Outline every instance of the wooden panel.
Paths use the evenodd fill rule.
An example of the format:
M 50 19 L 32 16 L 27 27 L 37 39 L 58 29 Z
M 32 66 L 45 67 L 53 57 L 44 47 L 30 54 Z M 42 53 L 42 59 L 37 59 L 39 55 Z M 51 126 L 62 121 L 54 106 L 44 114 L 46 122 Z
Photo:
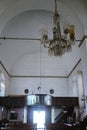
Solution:
M 51 101 L 49 105 L 49 102 L 47 103 L 46 104 L 44 100 L 42 100 L 44 98 L 40 98 L 40 104 L 39 102 L 40 105 L 49 106 L 78 106 L 78 98 L 76 97 L 51 97 Z M 25 105 L 29 106 L 29 104 L 27 104 L 27 97 L 25 96 L 9 96 L 7 97 L 0 97 L 0 106 L 4 106 L 9 107 L 19 108 L 20 106 L 20 108 L 25 106 Z M 35 105 L 39 105 L 37 104 L 32 104 Z M 48 101 L 47 98 L 46 100 Z M 45 95 L 44 97 L 46 97 Z M 44 104 L 43 102 L 44 101 Z
M 52 101 L 52 105 L 55 106 L 78 106 L 78 98 L 76 97 L 53 97 Z
M 9 106 L 9 98 L 7 97 L 0 97 L 0 106 Z
M 84 130 L 78 126 L 70 126 L 63 124 L 54 124 L 56 123 L 52 124 L 53 123 L 49 124 L 45 124 L 46 128 L 46 130 Z
M 12 125 L 5 127 L 5 130 L 36 130 L 37 124 L 15 124 L 17 125 Z
M 10 107 L 19 108 L 24 107 L 26 103 L 26 98 L 24 97 L 19 96 L 21 97 L 17 96 L 19 97 L 11 97 L 7 96 L 9 97 L 0 97 L 0 106 Z

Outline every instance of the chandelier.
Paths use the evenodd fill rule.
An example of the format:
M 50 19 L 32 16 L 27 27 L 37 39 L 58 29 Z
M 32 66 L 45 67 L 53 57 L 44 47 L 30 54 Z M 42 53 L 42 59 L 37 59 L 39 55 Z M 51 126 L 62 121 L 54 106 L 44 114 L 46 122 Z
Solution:
M 58 14 L 57 7 L 57 1 L 55 0 L 55 11 L 53 17 L 53 30 L 52 28 L 53 34 L 53 39 L 51 40 L 48 39 L 48 35 L 47 30 L 43 29 L 42 32 L 41 44 L 46 48 L 48 48 L 48 54 L 51 55 L 57 56 L 61 56 L 67 52 L 70 52 L 72 49 L 72 44 L 73 46 L 75 42 L 75 38 L 74 25 L 68 25 L 63 28 L 63 35 L 61 35 L 60 19 L 60 15 Z

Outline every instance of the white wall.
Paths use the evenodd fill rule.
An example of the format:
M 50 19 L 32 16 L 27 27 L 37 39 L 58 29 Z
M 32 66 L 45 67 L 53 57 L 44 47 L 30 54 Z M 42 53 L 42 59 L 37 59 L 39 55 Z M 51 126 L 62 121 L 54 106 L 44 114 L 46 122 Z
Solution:
M 79 105 L 82 105 L 83 103 L 83 106 L 80 107 L 84 107 L 80 109 L 82 109 L 82 115 L 81 115 L 83 119 L 84 115 L 87 115 L 87 100 L 83 101 L 81 99 L 82 94 L 81 96 L 82 93 L 87 97 L 87 47 L 86 49 L 87 40 L 85 40 L 81 46 L 80 48 L 81 56 L 81 61 L 79 65 L 78 67 L 77 65 L 77 67 L 72 74 L 68 79 L 69 87 L 69 94 L 73 96 L 78 96 L 80 98 L 80 102 Z M 79 91 L 78 88 L 78 80 L 77 82 L 78 78 L 77 80 L 78 71 L 81 71 L 82 73 L 83 79 L 83 92 L 80 92 L 82 89 L 82 87 Z M 73 90 L 73 86 L 75 90 L 74 92 Z M 84 104 L 84 102 L 85 103 L 85 107 Z
M 5 89 L 6 87 L 5 91 L 5 95 L 9 95 L 9 91 L 10 87 L 9 88 L 10 78 L 6 72 L 1 65 L 0 63 L 0 71 L 4 74 L 5 80 Z
M 84 88 L 84 94 L 86 97 L 85 103 L 86 107 L 86 116 L 87 114 L 87 41 L 86 39 L 81 47 L 82 55 L 82 62 L 83 74 Z
M 85 92 L 84 90 L 86 97 L 87 95 L 87 45 L 86 47 L 87 43 L 87 41 L 86 39 L 81 47 L 82 55 L 82 64 L 83 74 L 84 86 Z
M 73 72 L 68 79 L 68 84 L 70 89 L 69 90 L 70 95 L 75 96 L 77 95 L 78 97 L 78 88 L 75 86 L 79 86 L 77 84 L 77 77 L 78 73 L 77 75 L 78 71 L 82 71 L 83 75 L 83 79 L 84 91 L 85 95 L 87 95 L 87 54 L 86 45 L 86 41 L 84 41 L 84 44 L 83 42 L 80 48 L 80 53 L 81 61 L 74 71 Z M 75 88 L 77 92 L 74 91 L 73 93 L 73 86 Z
M 40 48 L 37 44 L 38 49 L 37 47 L 35 52 L 34 43 L 31 42 L 31 40 L 29 44 L 29 41 L 24 43 L 25 42 L 19 41 L 21 42 L 15 41 L 17 42 L 9 41 L 10 40 L 5 41 L 1 40 L 3 41 L 1 45 L 1 60 L 5 62 L 6 67 L 10 74 L 15 75 L 21 75 L 29 76 L 36 75 L 36 76 L 40 75 L 39 69 L 40 67 L 38 63 L 39 62 L 41 61 L 37 60 L 36 52 L 37 53 Z M 49 29 L 50 27 L 49 32 L 50 36 L 51 36 L 50 32 L 52 31 L 51 28 L 52 13 L 48 11 L 38 10 L 36 11 L 31 11 L 25 12 L 14 17 L 4 29 L 2 33 L 2 36 L 22 37 L 29 37 L 40 38 L 40 31 L 39 33 L 40 28 L 43 24 L 48 25 Z M 54 92 L 54 96 L 77 96 L 76 87 L 74 88 L 75 83 L 72 88 L 73 77 L 74 78 L 72 75 L 69 79 L 69 86 L 66 78 L 43 78 L 41 81 L 42 93 L 48 93 L 49 95 L 49 90 L 53 88 L 54 88 L 55 94 Z M 7 93 L 7 94 L 20 95 L 24 94 L 24 89 L 29 87 L 30 93 L 39 93 L 37 89 L 38 86 L 40 86 L 40 79 L 38 78 L 19 78 L 15 77 L 17 78 L 11 78 L 9 93 L 6 89 Z M 71 65 L 72 58 L 66 58 L 68 59 L 66 62 L 66 66 L 64 66 L 65 60 L 63 63 L 62 60 L 57 59 L 53 60 L 52 58 L 48 63 L 48 58 L 43 61 L 42 62 L 42 75 L 49 76 L 55 76 L 59 75 L 60 76 L 65 75 L 66 77 L 67 73 L 67 61 L 69 61 L 68 68 L 68 70 L 71 66 L 70 63 Z M 81 37 L 83 33 L 83 29 L 81 23 L 80 23 L 78 18 L 73 15 L 69 22 L 72 23 L 72 21 L 77 25 L 75 29 L 79 33 L 75 33 L 78 34 L 76 38 L 79 38 L 80 35 Z M 19 7 L 18 10 L 12 11 L 11 10 L 12 13 L 9 13 L 9 10 L 8 13 L 9 15 L 14 14 L 19 10 Z M 34 54 L 33 62 L 31 63 L 33 55 L 31 56 L 29 61 L 29 58 L 29 57 L 31 53 L 34 53 L 35 55 Z M 17 5 L 19 6 L 14 6 L 14 10 L 16 8 L 20 6 L 20 4 Z M 73 55 L 73 63 L 75 62 L 75 58 Z M 33 6 L 37 7 L 38 4 L 37 3 Z M 71 11 L 67 11 L 66 13 L 71 13 Z M 4 21 L 2 17 L 2 21 L 1 23 L 3 23 L 5 20 Z M 32 48 L 34 49 L 31 49 L 31 44 L 33 44 Z M 42 1 L 40 4 L 43 6 Z M 28 9 L 31 9 L 32 5 L 31 7 L 29 3 L 30 8 Z M 8 8 L 12 10 L 13 9 L 13 6 L 12 8 Z M 80 53 L 76 51 L 76 53 L 74 54 Z M 8 60 L 8 61 L 6 65 L 6 60 Z M 26 54 L 28 56 L 25 58 Z M 33 67 L 33 70 L 30 69 Z M 3 17 L 6 15 L 7 17 L 6 13 Z M 78 31 L 78 29 L 80 30 L 82 31 Z M 8 80 L 8 76 L 6 79 Z M 54 65 L 55 60 L 56 62 Z M 7 85 L 5 86 L 8 86 L 8 82 Z M 10 19 L 9 16 L 8 19 Z M 36 45 L 37 43 L 37 42 L 35 43 Z M 44 7 L 45 8 L 47 5 Z M 20 11 L 21 13 L 21 8 Z M 69 88 L 70 86 L 70 90 Z
M 40 78 L 12 78 L 11 80 L 10 89 L 11 87 L 10 92 L 10 94 L 13 95 L 23 95 L 25 94 L 24 91 L 27 87 L 29 90 L 29 94 L 38 94 L 40 93 L 47 94 L 45 93 L 50 94 L 49 91 L 50 89 L 54 89 L 54 93 L 53 96 L 68 96 L 68 88 L 67 81 L 66 79 L 56 78 L 45 78 L 41 79 L 41 92 L 38 91 L 38 86 L 40 86 Z
M 10 74 L 11 72 L 12 74 L 13 75 L 18 74 L 17 72 L 21 71 L 19 72 L 20 76 L 22 73 L 24 74 L 28 72 L 30 72 L 29 69 L 30 66 L 32 61 L 35 62 L 37 62 L 37 53 L 41 52 L 40 51 L 40 47 L 41 42 L 36 40 L 37 41 L 27 40 L 29 41 L 21 40 L 2 40 L 1 48 L 2 46 L 2 48 L 0 52 L 1 58 L 1 59 L 5 64 L 6 67 Z M 10 37 L 18 37 L 37 38 L 41 38 L 42 28 L 44 27 L 47 29 L 49 37 L 49 39 L 52 39 L 53 35 L 52 34 L 52 20 L 53 14 L 50 12 L 42 10 L 37 10 L 35 11 L 30 11 L 24 12 L 14 17 L 9 22 L 5 27 L 3 30 L 1 35 L 3 36 Z M 66 76 L 71 70 L 78 60 L 79 58 L 79 50 L 77 46 L 77 44 L 74 44 L 76 45 L 72 48 L 72 52 L 67 54 L 60 58 L 61 57 L 51 57 L 50 59 L 50 55 L 48 58 L 48 53 L 46 48 L 42 47 L 41 50 L 42 53 L 44 53 L 43 57 L 42 60 L 43 58 L 42 64 L 43 62 L 45 63 L 41 65 L 44 67 L 45 74 L 48 75 L 57 75 L 61 76 L 62 75 Z M 15 62 L 16 63 L 23 58 L 25 58 L 26 61 L 22 63 L 23 62 L 20 62 L 21 66 L 20 66 L 22 69 L 24 63 L 27 68 L 27 72 L 22 70 L 23 71 L 18 70 L 18 71 L 15 71 L 15 67 L 17 70 L 17 66 L 15 66 Z M 78 22 L 77 22 L 79 26 L 80 27 L 76 26 L 75 31 L 76 35 L 76 39 L 79 39 L 77 34 L 79 34 L 81 35 L 79 36 L 83 35 L 82 30 L 82 25 Z M 52 68 L 53 65 L 56 70 L 55 72 Z M 78 27 L 81 31 L 82 32 L 78 31 L 78 33 L 77 33 Z M 50 71 L 49 72 L 49 67 L 52 70 Z M 33 64 L 33 66 L 37 65 L 38 64 Z M 76 18 L 73 18 L 73 20 L 76 20 Z M 8 62 L 6 62 L 6 59 L 8 59 Z M 73 23 L 71 22 L 70 22 L 71 24 Z M 39 57 L 41 56 L 39 55 L 38 55 Z M 75 25 L 74 22 L 73 24 Z M 25 57 L 26 55 L 27 57 Z M 26 58 L 28 57 L 28 59 Z M 49 61 L 49 65 L 48 63 Z M 19 65 L 19 63 L 17 64 Z M 62 26 L 63 28 L 63 25 Z M 80 28 L 81 27 L 81 30 Z M 19 67 L 18 68 L 19 69 Z
M 69 77 L 68 80 L 69 94 L 69 95 L 74 97 L 78 97 L 78 86 L 77 82 L 78 84 L 77 77 L 77 72 L 82 70 L 81 67 L 81 63 L 79 63 L 79 64 L 73 72 Z

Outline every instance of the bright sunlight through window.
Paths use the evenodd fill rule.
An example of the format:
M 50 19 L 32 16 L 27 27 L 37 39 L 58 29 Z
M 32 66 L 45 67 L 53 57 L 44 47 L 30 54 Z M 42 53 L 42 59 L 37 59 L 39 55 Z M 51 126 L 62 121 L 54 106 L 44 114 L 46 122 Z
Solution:
M 33 114 L 33 123 L 37 123 L 37 128 L 44 128 L 45 118 L 45 111 L 41 111 L 37 110 L 38 111 L 34 111 Z

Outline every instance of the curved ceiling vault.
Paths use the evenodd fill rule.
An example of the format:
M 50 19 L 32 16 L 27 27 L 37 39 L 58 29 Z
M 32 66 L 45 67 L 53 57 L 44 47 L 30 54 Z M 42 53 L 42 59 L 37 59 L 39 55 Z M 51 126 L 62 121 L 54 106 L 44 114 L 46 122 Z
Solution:
M 76 44 L 73 48 L 71 53 L 65 54 L 62 58 L 58 57 L 52 57 L 48 56 L 47 51 L 48 50 L 41 47 L 41 55 L 40 52 L 40 41 L 23 41 L 5 40 L 1 40 L 0 53 L 0 58 L 11 75 L 36 75 L 40 75 L 40 69 L 38 68 L 42 67 L 41 68 L 42 75 L 47 76 L 67 76 L 76 64 L 80 58 L 80 50 L 78 47 L 78 41 Z M 40 38 L 40 31 L 42 26 L 45 26 L 48 30 L 49 37 L 52 37 L 52 18 L 54 10 L 54 0 L 46 0 L 48 1 L 41 0 L 37 0 L 37 2 L 33 0 L 8 0 L 7 4 L 5 1 L 0 4 L 3 8 L 0 9 L 0 30 L 1 36 L 12 37 L 19 37 L 36 38 Z M 66 0 L 66 4 L 64 0 L 60 1 L 58 1 L 58 10 L 62 20 L 63 20 L 64 17 L 65 22 L 67 22 L 75 25 L 76 35 L 76 39 L 81 39 L 84 34 L 84 26 L 80 16 L 78 13 L 77 9 L 77 7 L 75 11 L 75 4 L 77 4 L 77 1 L 76 3 L 69 0 Z M 78 3 L 79 5 L 78 6 L 80 9 L 84 7 L 83 5 L 80 5 L 80 2 Z M 86 1 L 84 0 L 83 4 Z M 84 11 L 82 11 L 81 16 L 83 12 Z M 19 69 L 20 67 L 20 71 L 18 71 Z M 82 0 L 80 0 L 81 2 L 82 3 Z M 38 67 L 37 68 L 37 69 L 34 68 Z

